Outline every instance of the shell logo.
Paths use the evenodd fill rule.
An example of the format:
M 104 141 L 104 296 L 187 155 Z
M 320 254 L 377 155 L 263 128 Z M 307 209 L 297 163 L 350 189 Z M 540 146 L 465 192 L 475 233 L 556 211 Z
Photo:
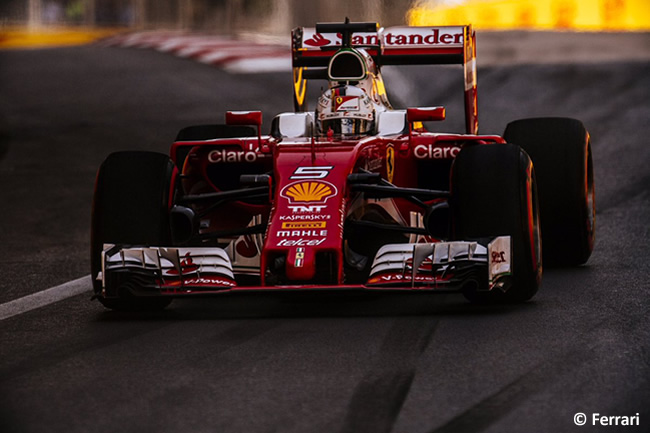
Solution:
M 288 199 L 290 203 L 306 203 L 313 202 L 320 203 L 324 202 L 329 198 L 337 194 L 337 190 L 335 186 L 327 182 L 319 181 L 303 181 L 287 185 L 281 192 L 281 196 Z

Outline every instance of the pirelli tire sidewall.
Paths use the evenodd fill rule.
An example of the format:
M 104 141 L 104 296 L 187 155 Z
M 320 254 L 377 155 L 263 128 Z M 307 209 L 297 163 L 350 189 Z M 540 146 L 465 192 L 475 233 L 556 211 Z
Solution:
M 511 144 L 469 145 L 459 153 L 452 166 L 451 179 L 451 193 L 452 237 L 456 240 L 487 240 L 494 237 L 507 235 L 511 236 L 512 258 L 512 286 L 504 293 L 497 288 L 489 292 L 478 291 L 464 292 L 465 296 L 471 301 L 523 302 L 533 297 L 540 287 L 542 274 L 541 239 L 537 194 L 534 168 L 528 155 L 518 146 Z
M 507 141 L 521 146 L 531 156 L 537 175 L 544 250 L 544 259 L 546 264 L 562 266 L 580 265 L 587 262 L 593 250 L 595 238 L 595 198 L 594 177 L 590 137 L 583 124 L 576 119 L 564 118 L 534 118 L 515 121 L 507 125 L 504 136 Z
M 93 279 L 94 290 L 97 295 L 101 294 L 101 282 L 95 278 L 101 269 L 101 253 L 104 243 L 150 246 L 170 245 L 171 237 L 169 219 L 170 201 L 172 197 L 176 168 L 168 156 L 162 153 L 137 151 L 111 153 L 101 165 L 97 174 L 92 207 L 91 226 L 91 275 Z M 100 297 L 101 301 L 106 305 L 105 300 Z

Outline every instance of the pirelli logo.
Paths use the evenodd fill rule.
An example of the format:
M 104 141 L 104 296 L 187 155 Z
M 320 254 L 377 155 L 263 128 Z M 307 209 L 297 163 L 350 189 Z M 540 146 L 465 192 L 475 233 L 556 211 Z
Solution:
M 311 229 L 326 228 L 326 221 L 299 221 L 297 222 L 282 222 L 282 229 Z

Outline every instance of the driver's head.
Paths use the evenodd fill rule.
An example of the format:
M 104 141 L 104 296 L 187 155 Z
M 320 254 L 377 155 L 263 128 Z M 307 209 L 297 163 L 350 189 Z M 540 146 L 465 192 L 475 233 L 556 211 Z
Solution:
M 329 89 L 319 98 L 316 110 L 316 122 L 319 134 L 327 135 L 330 130 L 332 134 L 347 137 L 354 137 L 372 134 L 375 128 L 375 111 L 373 103 L 368 95 L 360 88 L 350 85 L 343 85 Z

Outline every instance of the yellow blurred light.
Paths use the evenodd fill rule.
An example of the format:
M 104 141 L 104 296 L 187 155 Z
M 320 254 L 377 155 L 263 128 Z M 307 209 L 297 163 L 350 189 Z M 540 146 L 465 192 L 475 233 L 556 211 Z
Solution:
M 477 29 L 524 29 L 547 30 L 621 31 L 650 31 L 650 0 L 469 0 L 460 4 L 421 2 L 407 12 L 408 25 L 454 25 L 470 23 Z
M 86 44 L 115 34 L 125 30 L 123 29 L 114 29 L 68 28 L 64 27 L 60 28 L 33 29 L 19 27 L 15 28 L 0 28 L 0 49 L 11 49 L 40 48 L 58 46 L 69 46 Z

